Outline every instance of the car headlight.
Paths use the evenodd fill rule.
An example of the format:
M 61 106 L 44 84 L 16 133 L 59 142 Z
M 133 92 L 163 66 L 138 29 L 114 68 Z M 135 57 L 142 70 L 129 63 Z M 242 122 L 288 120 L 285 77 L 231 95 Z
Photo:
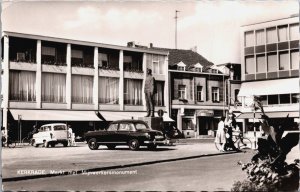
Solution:
M 146 138 L 150 139 L 151 137 L 152 136 L 148 133 L 145 134 Z

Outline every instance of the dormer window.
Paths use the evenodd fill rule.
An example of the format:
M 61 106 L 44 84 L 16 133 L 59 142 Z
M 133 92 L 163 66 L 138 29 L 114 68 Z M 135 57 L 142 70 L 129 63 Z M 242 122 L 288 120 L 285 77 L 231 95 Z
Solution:
M 216 69 L 212 69 L 211 72 L 214 73 L 218 73 L 218 70 Z
M 185 71 L 185 69 L 186 65 L 182 62 L 179 62 L 177 65 L 177 70 L 181 71 Z
M 195 71 L 196 72 L 202 72 L 203 70 L 203 66 L 199 63 L 198 63 L 194 65 Z

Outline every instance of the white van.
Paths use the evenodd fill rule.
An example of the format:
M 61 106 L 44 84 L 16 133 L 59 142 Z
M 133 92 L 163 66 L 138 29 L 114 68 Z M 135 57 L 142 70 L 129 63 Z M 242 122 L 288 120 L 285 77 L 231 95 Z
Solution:
M 67 125 L 62 123 L 54 123 L 52 124 L 47 124 L 40 127 L 38 131 L 40 131 L 39 132 L 33 135 L 33 139 L 32 142 L 33 146 L 37 147 L 42 144 L 43 144 L 44 147 L 50 147 L 48 146 L 55 147 L 55 145 L 59 143 L 63 144 L 64 148 L 68 146 L 68 132 Z

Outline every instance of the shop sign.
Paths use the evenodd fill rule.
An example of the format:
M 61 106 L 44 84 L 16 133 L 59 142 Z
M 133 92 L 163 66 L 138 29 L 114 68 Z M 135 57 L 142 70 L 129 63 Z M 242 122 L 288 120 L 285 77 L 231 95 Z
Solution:
M 212 110 L 197 110 L 196 112 L 196 116 L 202 116 L 213 117 L 214 115 L 214 111 Z

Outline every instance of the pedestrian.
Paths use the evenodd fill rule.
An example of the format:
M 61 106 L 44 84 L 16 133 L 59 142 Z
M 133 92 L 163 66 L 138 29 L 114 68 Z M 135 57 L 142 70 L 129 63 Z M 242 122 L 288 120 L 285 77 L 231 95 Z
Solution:
M 218 127 L 215 140 L 215 143 L 219 144 L 221 147 L 220 151 L 223 151 L 224 153 L 225 149 L 226 140 L 225 135 L 225 126 L 224 122 L 225 118 L 226 117 L 222 116 L 218 124 Z
M 226 132 L 226 143 L 228 147 L 235 151 L 239 152 L 240 150 L 234 145 L 233 138 L 233 131 L 237 130 L 235 129 L 237 128 L 233 126 L 237 126 L 236 125 L 235 115 L 233 114 L 229 114 L 231 115 L 227 115 L 229 116 L 229 121 L 228 119 L 227 125 L 225 125 L 227 131 Z
M 67 129 L 68 133 L 68 136 L 69 146 L 76 146 L 75 139 L 75 134 L 74 134 L 72 129 L 70 124 L 69 126 L 68 124 L 68 131 Z
M 147 115 L 144 117 L 154 117 L 154 95 L 156 92 L 155 78 L 152 75 L 152 71 L 151 69 L 147 69 L 147 75 L 145 81 L 145 85 L 144 90 L 146 102 L 147 111 Z
M 2 141 L 2 145 L 3 147 L 6 141 L 6 136 L 5 127 L 1 126 L 1 131 Z

